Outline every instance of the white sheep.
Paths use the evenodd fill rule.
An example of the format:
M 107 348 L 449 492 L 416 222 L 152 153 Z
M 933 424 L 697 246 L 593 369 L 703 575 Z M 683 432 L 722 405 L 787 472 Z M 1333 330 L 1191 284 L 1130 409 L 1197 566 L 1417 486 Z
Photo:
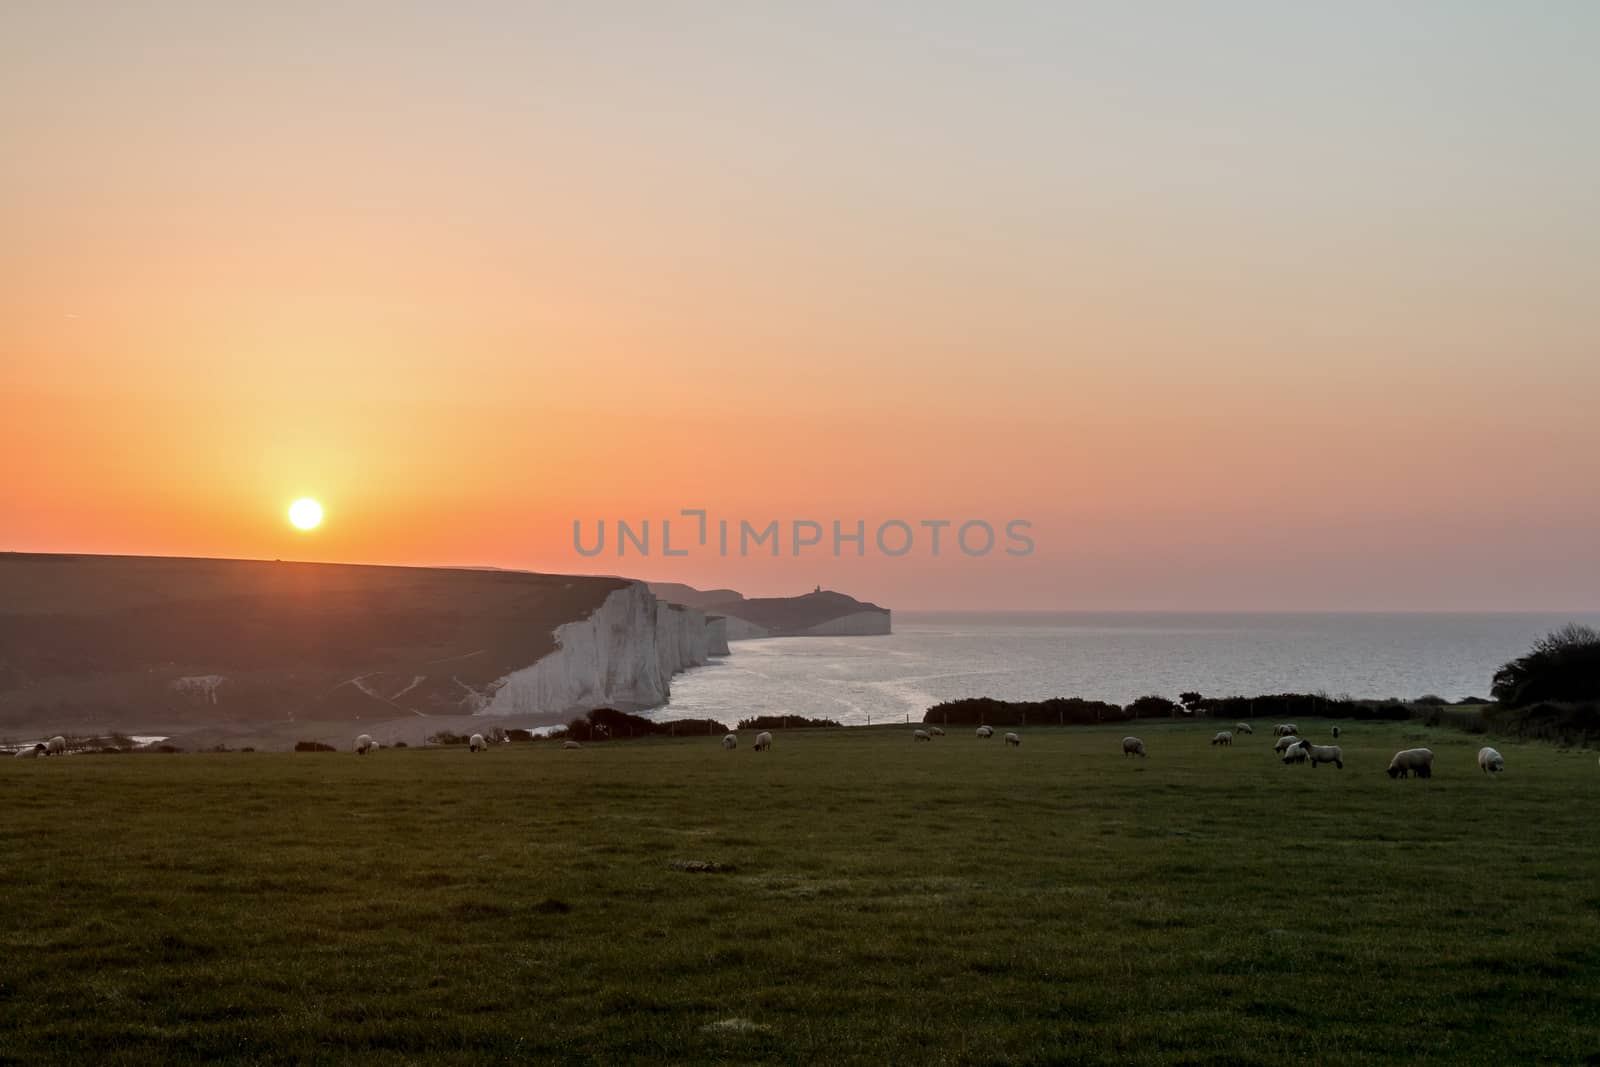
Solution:
M 1122 739 L 1122 749 L 1124 756 L 1132 756 L 1147 757 L 1145 743 L 1137 737 L 1129 736 Z
M 469 739 L 469 750 L 474 753 L 486 750 L 487 744 L 484 736 L 480 733 L 474 733 Z
M 757 735 L 754 746 L 755 751 L 764 751 L 770 749 L 773 743 L 773 735 L 769 732 L 763 731 Z
M 568 740 L 563 743 L 563 748 L 568 750 L 581 749 L 582 745 L 578 742 L 574 740 Z
M 364 755 L 374 747 L 374 742 L 370 735 L 366 734 L 362 734 L 357 737 L 355 741 L 355 750 L 358 755 Z
M 45 754 L 47 747 L 43 744 L 36 744 L 15 751 L 14 758 L 23 759 L 30 759 L 39 757 Z
M 725 735 L 721 742 L 722 747 L 726 750 L 733 750 L 737 748 L 738 740 L 736 734 L 730 733 Z
M 1286 724 L 1276 724 L 1273 731 L 1274 735 L 1278 737 L 1287 736 L 1293 732 Z
M 1504 760 L 1502 755 L 1495 749 L 1491 747 L 1482 747 L 1477 754 L 1477 761 L 1480 769 L 1486 773 L 1496 773 L 1504 770 Z
M 913 741 L 925 741 L 932 742 L 932 735 L 926 730 L 918 729 L 913 732 Z
M 1298 743 L 1300 739 L 1296 736 L 1290 735 L 1291 736 L 1280 737 L 1273 747 L 1275 752 L 1281 754 L 1294 744 Z
M 1333 763 L 1337 769 L 1342 769 L 1342 747 L 1335 745 L 1322 746 L 1303 741 L 1301 745 L 1313 769 L 1320 763 Z
M 1214 735 L 1211 741 L 1211 745 L 1231 745 L 1233 741 L 1233 734 L 1228 731 L 1220 731 Z
M 1286 764 L 1304 763 L 1308 757 L 1308 743 L 1295 738 L 1295 742 L 1284 751 L 1282 761 Z
M 980 725 L 976 731 L 976 736 L 981 739 L 986 739 L 993 736 L 993 728 L 986 725 Z
M 1392 759 L 1387 771 L 1391 779 L 1408 777 L 1411 773 L 1420 778 L 1431 778 L 1431 770 L 1433 754 L 1428 748 L 1415 748 L 1399 751 Z
M 66 754 L 66 738 L 61 735 L 57 735 L 49 739 L 46 750 L 46 754 L 52 756 Z
M 1004 740 L 1007 745 L 1016 746 L 1020 747 L 1021 739 L 1019 735 L 1013 732 L 1009 732 L 1004 735 Z
M 1253 728 L 1249 723 L 1241 722 L 1236 724 L 1235 728 L 1235 732 L 1242 735 L 1248 735 L 1253 734 Z
M 935 737 L 940 737 L 945 736 L 945 730 L 937 726 L 933 726 L 930 730 L 931 735 Z

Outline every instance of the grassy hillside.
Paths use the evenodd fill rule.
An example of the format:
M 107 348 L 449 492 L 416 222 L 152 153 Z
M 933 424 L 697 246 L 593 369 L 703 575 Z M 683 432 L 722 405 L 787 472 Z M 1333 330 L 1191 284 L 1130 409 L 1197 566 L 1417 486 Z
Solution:
M 914 745 L 908 728 L 780 733 L 773 753 L 722 752 L 714 739 L 651 740 L 564 750 L 551 744 L 373 754 L 76 757 L 0 763 L 0 896 L 10 911 L 0 941 L 0 1058 L 32 1063 L 351 1059 L 469 1063 L 495 1059 L 958 1063 L 1069 1061 L 1159 1063 L 1580 1063 L 1600 1050 L 1600 859 L 1594 828 L 1600 785 L 1594 754 L 1506 744 L 1507 775 L 1487 781 L 1472 762 L 1480 739 L 1412 724 L 1345 724 L 1346 769 L 1280 766 L 1263 731 L 1230 749 L 1209 746 L 1212 724 L 1138 726 L 1152 753 L 1146 762 L 1118 755 L 1123 728 L 1033 729 L 1018 750 L 962 732 Z M 1392 751 L 1421 742 L 1439 754 L 1432 781 L 1392 781 L 1382 772 Z
M 463 695 L 553 651 L 555 627 L 586 616 L 625 580 L 468 569 L 386 567 L 263 561 L 0 553 L 0 727 L 44 722 L 51 730 L 137 728 L 139 724 L 361 717 L 460 713 Z

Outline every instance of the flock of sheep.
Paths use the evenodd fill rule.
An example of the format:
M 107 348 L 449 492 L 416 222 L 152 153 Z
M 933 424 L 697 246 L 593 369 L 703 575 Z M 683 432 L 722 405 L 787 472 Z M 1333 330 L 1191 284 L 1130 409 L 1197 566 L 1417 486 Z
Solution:
M 1274 750 L 1285 764 L 1310 764 L 1312 768 L 1329 762 L 1339 769 L 1343 768 L 1343 750 L 1338 744 L 1318 745 L 1300 737 L 1296 724 L 1279 724 L 1274 727 Z M 1413 748 L 1397 752 L 1386 770 L 1391 779 L 1408 777 L 1431 778 L 1434 754 L 1428 748 Z M 58 735 L 48 740 L 16 751 L 15 758 L 25 759 L 66 754 L 66 737 Z M 1504 771 L 1504 758 L 1495 748 L 1485 746 L 1477 752 L 1477 763 L 1485 774 Z M 1250 724 L 1241 721 L 1230 731 L 1218 731 L 1211 740 L 1211 745 L 1232 746 L 1235 734 L 1248 735 L 1254 732 Z M 1140 738 L 1129 736 L 1121 740 L 1123 756 L 1147 757 L 1146 745 Z M 939 726 L 913 731 L 913 742 L 930 742 L 946 733 Z M 370 734 L 360 734 L 355 741 L 354 750 L 360 756 L 379 747 Z M 773 733 L 764 730 L 755 738 L 754 749 L 758 752 L 770 750 L 773 744 Z M 474 753 L 486 750 L 490 744 L 483 734 L 475 733 L 469 738 L 468 747 Z M 733 750 L 739 746 L 737 733 L 728 733 L 721 740 L 722 749 Z M 977 739 L 989 739 L 995 734 L 993 727 L 982 725 L 976 728 Z M 1021 739 L 1017 733 L 1009 732 L 1004 735 L 1005 745 L 1020 747 Z M 567 749 L 582 748 L 578 741 L 568 740 L 562 746 Z M 1340 736 L 1340 728 L 1336 724 L 1331 730 L 1334 740 Z

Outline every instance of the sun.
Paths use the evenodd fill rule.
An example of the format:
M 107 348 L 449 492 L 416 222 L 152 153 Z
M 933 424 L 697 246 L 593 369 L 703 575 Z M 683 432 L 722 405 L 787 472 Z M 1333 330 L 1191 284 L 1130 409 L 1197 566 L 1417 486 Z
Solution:
M 316 500 L 309 498 L 301 498 L 292 503 L 288 511 L 289 520 L 296 527 L 302 530 L 309 530 L 315 528 L 321 523 L 323 516 L 323 510 L 321 506 Z

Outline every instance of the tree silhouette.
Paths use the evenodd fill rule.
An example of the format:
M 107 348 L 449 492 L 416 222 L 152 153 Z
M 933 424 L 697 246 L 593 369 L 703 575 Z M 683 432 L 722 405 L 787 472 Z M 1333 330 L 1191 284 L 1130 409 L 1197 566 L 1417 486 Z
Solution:
M 1575 623 L 1570 623 L 1537 640 L 1529 653 L 1505 664 L 1494 676 L 1491 694 L 1498 702 L 1515 707 L 1543 701 L 1570 702 L 1600 699 L 1600 632 L 1591 627 Z

